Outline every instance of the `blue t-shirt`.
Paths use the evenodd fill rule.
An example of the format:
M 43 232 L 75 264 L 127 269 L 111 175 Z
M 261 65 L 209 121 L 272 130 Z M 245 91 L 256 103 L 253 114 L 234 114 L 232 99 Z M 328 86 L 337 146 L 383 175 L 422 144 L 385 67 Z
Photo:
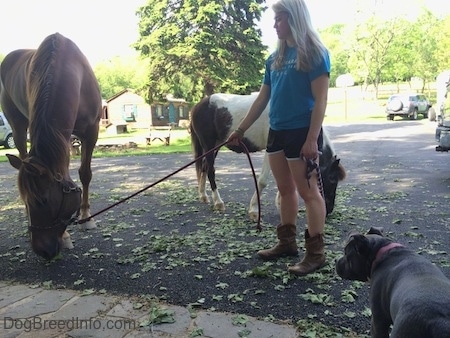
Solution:
M 286 50 L 286 55 L 281 69 L 275 70 L 270 67 L 275 58 L 275 53 L 270 56 L 266 62 L 264 79 L 263 83 L 271 87 L 270 108 L 269 114 L 270 128 L 274 130 L 282 130 L 309 127 L 311 119 L 311 115 L 314 104 L 314 100 L 311 88 L 311 82 L 318 77 L 325 73 L 330 74 L 330 60 L 328 50 L 324 53 L 321 61 L 309 72 L 299 71 L 296 70 L 297 48 L 291 47 Z

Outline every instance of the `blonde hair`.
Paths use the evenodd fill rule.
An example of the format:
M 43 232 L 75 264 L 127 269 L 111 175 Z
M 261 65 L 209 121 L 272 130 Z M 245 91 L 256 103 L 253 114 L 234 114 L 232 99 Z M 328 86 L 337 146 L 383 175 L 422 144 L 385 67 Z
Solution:
M 303 71 L 310 71 L 321 59 L 326 48 L 322 42 L 319 35 L 312 25 L 309 11 L 304 1 L 305 0 L 281 0 L 273 4 L 272 8 L 275 13 L 284 12 L 288 14 L 288 22 L 297 50 L 297 58 L 296 69 Z M 279 69 L 282 67 L 285 51 L 287 47 L 287 41 L 279 39 L 276 53 L 275 60 L 272 66 L 275 69 Z

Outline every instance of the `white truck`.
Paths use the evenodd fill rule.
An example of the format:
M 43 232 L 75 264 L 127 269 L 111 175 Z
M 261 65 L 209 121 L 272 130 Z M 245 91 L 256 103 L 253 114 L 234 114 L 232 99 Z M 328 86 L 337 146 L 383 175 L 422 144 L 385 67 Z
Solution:
M 436 151 L 447 152 L 450 150 L 450 82 L 450 69 L 442 72 L 438 75 L 436 80 L 437 108 L 439 111 L 437 118 L 437 124 L 435 136 L 438 143 L 436 147 Z

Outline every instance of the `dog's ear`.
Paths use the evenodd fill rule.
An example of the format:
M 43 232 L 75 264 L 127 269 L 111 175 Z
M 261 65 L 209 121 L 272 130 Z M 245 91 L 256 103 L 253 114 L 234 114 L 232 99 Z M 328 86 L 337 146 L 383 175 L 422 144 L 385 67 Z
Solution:
M 364 235 L 360 234 L 356 234 L 351 236 L 351 242 L 357 254 L 360 255 L 364 256 L 368 255 L 369 251 L 369 241 Z
M 385 230 L 381 227 L 371 227 L 367 233 L 368 234 L 373 234 L 383 236 L 383 230 Z

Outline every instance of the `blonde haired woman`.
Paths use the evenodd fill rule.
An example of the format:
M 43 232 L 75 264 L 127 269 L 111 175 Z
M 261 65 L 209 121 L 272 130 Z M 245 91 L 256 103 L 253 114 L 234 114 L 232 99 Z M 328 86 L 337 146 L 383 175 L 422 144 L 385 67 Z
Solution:
M 267 148 L 271 169 L 281 196 L 280 213 L 280 223 L 276 228 L 278 243 L 273 248 L 258 251 L 258 257 L 267 260 L 271 260 L 286 256 L 296 256 L 298 252 L 296 237 L 296 227 L 298 208 L 298 193 L 303 200 L 306 208 L 307 227 L 305 231 L 305 246 L 306 252 L 302 260 L 288 268 L 290 272 L 299 275 L 306 275 L 325 265 L 324 238 L 324 229 L 326 213 L 325 203 L 318 185 L 318 178 L 315 172 L 308 172 L 307 163 L 313 161 L 318 164 L 322 143 L 322 125 L 325 113 L 329 83 L 330 63 L 329 54 L 312 25 L 308 9 L 303 0 L 280 0 L 272 6 L 274 13 L 274 25 L 278 38 L 277 50 L 266 60 L 264 80 L 258 96 L 239 126 L 229 137 L 228 142 L 236 145 L 244 135 L 245 131 L 255 122 L 270 101 L 270 127 Z

